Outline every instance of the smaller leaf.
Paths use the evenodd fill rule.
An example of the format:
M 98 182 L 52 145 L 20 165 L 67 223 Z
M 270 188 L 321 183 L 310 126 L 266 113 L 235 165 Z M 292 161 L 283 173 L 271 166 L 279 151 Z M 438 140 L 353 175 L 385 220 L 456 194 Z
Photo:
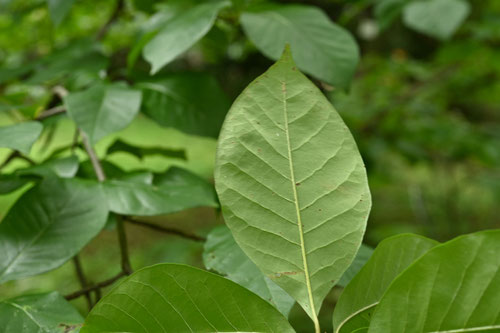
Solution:
M 106 153 L 107 155 L 112 154 L 118 152 L 126 152 L 135 156 L 142 160 L 145 156 L 152 155 L 158 155 L 186 160 L 186 155 L 185 150 L 181 149 L 177 150 L 158 147 L 141 147 L 132 145 L 122 140 L 118 139 L 108 148 Z
M 235 241 L 229 229 L 225 226 L 220 226 L 215 228 L 208 234 L 206 242 L 204 246 L 203 261 L 206 268 L 217 272 L 224 275 L 233 281 L 255 293 L 275 306 L 281 313 L 287 317 L 292 307 L 295 303 L 294 299 L 261 272 L 258 268 L 244 253 Z
M 109 134 L 123 129 L 130 124 L 139 111 L 142 95 L 140 91 L 116 84 L 107 86 L 103 84 L 98 84 L 85 91 L 81 92 L 71 93 L 63 99 L 69 116 L 87 135 L 92 144 Z
M 17 171 L 16 174 L 21 175 L 35 175 L 43 177 L 53 175 L 63 178 L 73 178 L 76 174 L 78 170 L 79 166 L 79 162 L 78 157 L 74 156 L 71 156 L 63 158 L 57 159 L 52 159 L 35 166 L 30 167 L 22 169 Z
M 133 215 L 148 216 L 168 214 L 191 208 L 203 206 L 214 207 L 218 207 L 214 189 L 212 185 L 195 175 L 183 169 L 172 167 L 164 174 L 156 176 L 152 185 L 124 179 L 120 180 L 106 180 L 102 185 L 107 198 L 109 208 L 112 212 L 125 215 Z
M 442 40 L 446 40 L 451 37 L 463 22 L 469 13 L 470 9 L 468 2 L 461 0 L 423 0 L 411 2 L 403 8 L 403 22 L 409 27 L 417 31 Z
M 55 25 L 57 26 L 62 22 L 69 12 L 75 0 L 47 0 L 50 16 Z
M 78 328 L 84 320 L 75 308 L 56 292 L 51 293 L 32 295 L 28 295 L 0 301 L 0 331 L 3 333 L 31 333 L 35 332 L 52 333 L 60 333 L 73 332 L 72 328 Z
M 7 126 L 0 127 L 0 147 L 8 148 L 20 151 L 20 152 L 25 154 L 29 154 L 33 143 L 37 140 L 41 133 L 43 129 L 43 127 L 41 123 L 33 121 L 26 122 Z
M 188 266 L 173 264 L 161 264 L 145 268 L 133 274 L 117 286 L 96 305 L 87 317 L 81 333 L 122 332 L 132 333 L 155 332 L 259 332 L 263 333 L 270 332 L 290 333 L 295 332 L 285 318 L 267 302 L 239 285 L 220 276 Z
M 212 2 L 203 3 L 196 6 L 175 17 L 174 19 L 167 21 L 162 30 L 153 38 L 147 43 L 143 50 L 144 58 L 151 63 L 151 74 L 155 74 L 164 66 L 186 51 L 205 35 L 210 29 L 214 23 L 218 13 L 221 9 L 230 5 L 230 1 L 210 1 Z
M 366 264 L 344 289 L 338 301 L 334 311 L 333 317 L 334 333 L 350 333 L 357 329 L 368 327 L 373 310 L 378 303 L 391 282 L 406 268 L 417 259 L 438 243 L 433 240 L 420 236 L 409 234 L 402 234 L 386 239 L 378 245 L 373 254 Z
M 33 180 L 25 177 L 20 177 L 14 174 L 10 174 L 8 175 L 0 175 L 0 193 L 1 195 L 10 193 L 20 188 L 29 183 Z
M 462 236 L 435 247 L 429 251 L 400 274 L 389 287 L 374 312 L 368 332 L 373 333 L 393 333 L 428 332 L 438 333 L 463 332 L 500 332 L 500 230 L 490 230 Z
M 357 253 L 353 261 L 349 267 L 344 273 L 337 284 L 337 286 L 346 287 L 358 272 L 361 270 L 371 257 L 374 251 L 372 248 L 364 244 L 362 244 Z

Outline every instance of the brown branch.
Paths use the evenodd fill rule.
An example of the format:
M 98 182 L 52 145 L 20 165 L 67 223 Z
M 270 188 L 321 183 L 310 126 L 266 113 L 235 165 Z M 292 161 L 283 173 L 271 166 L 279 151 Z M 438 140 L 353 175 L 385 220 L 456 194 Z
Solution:
M 125 220 L 126 222 L 140 226 L 148 228 L 165 233 L 174 235 L 193 240 L 194 241 L 201 242 L 205 242 L 207 238 L 200 236 L 186 233 L 180 230 L 170 228 L 143 221 L 137 220 L 126 216 Z
M 91 286 L 89 286 L 73 293 L 66 295 L 65 298 L 67 300 L 72 300 L 82 296 L 90 292 L 106 287 L 112 284 L 122 277 L 126 276 L 125 272 L 122 271 L 118 273 L 118 274 L 111 278 L 103 281 Z
M 73 261 L 75 269 L 76 274 L 80 283 L 80 287 L 84 289 L 88 287 L 88 282 L 85 276 L 81 263 L 80 259 L 78 255 L 77 255 L 73 257 Z M 90 291 L 84 294 L 88 305 L 89 310 L 91 309 L 93 305 Z
M 123 215 L 117 215 L 116 227 L 117 231 L 120 249 L 121 257 L 121 265 L 122 269 L 125 274 L 130 275 L 133 271 L 128 253 L 128 247 L 125 227 L 123 221 Z
M 118 1 L 114 10 L 108 20 L 101 28 L 97 34 L 96 39 L 98 40 L 102 40 L 109 30 L 110 28 L 115 22 L 118 18 L 125 5 L 125 1 L 123 0 L 118 0 Z
M 98 180 L 100 182 L 104 181 L 106 178 L 104 171 L 95 151 L 92 146 L 87 135 L 82 131 L 80 131 L 80 136 L 81 134 L 83 144 L 86 152 L 89 157 L 95 173 Z
M 63 113 L 67 112 L 66 111 L 65 107 L 62 105 L 60 105 L 43 111 L 34 119 L 39 120 L 43 120 L 50 117 Z

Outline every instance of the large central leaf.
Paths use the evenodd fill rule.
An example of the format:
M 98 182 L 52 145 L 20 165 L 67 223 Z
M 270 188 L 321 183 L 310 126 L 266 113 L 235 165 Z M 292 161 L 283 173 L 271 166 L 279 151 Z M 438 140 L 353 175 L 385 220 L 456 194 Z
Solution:
M 371 204 L 371 200 L 364 165 L 351 134 L 338 114 L 320 91 L 302 74 L 297 70 L 288 49 L 281 59 L 264 74 L 251 83 L 233 105 L 224 123 L 219 142 L 215 174 L 217 191 L 220 198 L 225 219 L 239 245 L 264 273 L 297 300 L 314 320 L 325 296 L 350 264 L 360 246 Z

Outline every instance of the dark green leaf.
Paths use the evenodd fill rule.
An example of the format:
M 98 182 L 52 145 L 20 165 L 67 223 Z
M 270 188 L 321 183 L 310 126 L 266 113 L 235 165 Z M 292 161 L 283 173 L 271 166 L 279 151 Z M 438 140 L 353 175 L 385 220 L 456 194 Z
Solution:
M 71 156 L 63 158 L 49 160 L 38 165 L 19 170 L 15 174 L 22 175 L 35 175 L 44 177 L 46 176 L 55 175 L 62 178 L 71 178 L 75 176 L 78 170 L 79 166 L 79 159 L 75 156 Z
M 17 150 L 25 154 L 29 154 L 33 143 L 37 140 L 41 133 L 43 129 L 43 127 L 41 123 L 33 121 L 30 121 L 7 126 L 0 127 L 0 147 L 4 147 L 12 149 Z
M 149 185 L 132 180 L 108 180 L 103 183 L 103 188 L 105 192 L 110 210 L 118 214 L 148 216 L 168 214 L 199 206 L 217 207 L 218 205 L 213 187 L 212 185 L 195 175 L 185 170 L 173 167 L 168 170 L 165 174 L 155 177 L 153 185 Z
M 286 318 L 295 302 L 287 293 L 262 273 L 254 263 L 250 260 L 236 243 L 229 229 L 225 226 L 220 226 L 215 228 L 208 234 L 206 242 L 204 246 L 203 259 L 206 268 L 217 272 L 255 293 L 265 300 L 274 305 Z
M 0 278 L 1 282 L 39 274 L 58 267 L 79 252 L 103 227 L 106 222 L 108 212 L 106 203 L 99 189 L 94 182 L 86 182 L 74 179 L 64 179 L 48 178 L 34 188 L 25 193 L 10 210 L 0 225 Z
M 5 333 L 68 333 L 81 326 L 83 319 L 76 309 L 71 306 L 63 297 L 56 292 L 42 294 L 28 295 L 0 301 L 0 332 Z
M 358 251 L 354 260 L 349 267 L 344 273 L 341 278 L 337 284 L 337 286 L 346 287 L 349 283 L 368 261 L 371 257 L 374 251 L 372 248 L 366 245 L 362 244 Z
M 359 53 L 357 44 L 349 32 L 332 22 L 325 13 L 316 7 L 299 5 L 283 5 L 279 6 L 267 6 L 262 9 L 244 12 L 241 18 L 243 29 L 248 37 L 264 55 L 274 60 L 278 60 L 286 43 L 290 44 L 295 61 L 300 70 L 330 84 L 344 88 L 348 87 L 353 76 L 359 59 Z
M 412 2 L 405 6 L 403 13 L 403 22 L 409 27 L 415 30 L 430 36 L 444 40 L 449 39 L 455 32 L 469 14 L 470 8 L 469 4 L 464 0 L 423 0 Z
M 152 65 L 151 72 L 152 74 L 156 73 L 164 66 L 186 51 L 205 35 L 210 29 L 214 23 L 218 13 L 221 9 L 230 5 L 229 1 L 224 0 L 222 1 L 213 1 L 200 4 L 176 16 L 174 19 L 167 21 L 161 31 L 147 43 L 143 50 L 144 58 Z
M 352 135 L 336 111 L 317 87 L 296 69 L 289 48 L 279 61 L 249 85 L 234 103 L 227 116 L 219 139 L 215 172 L 215 182 L 225 220 L 241 248 L 262 271 L 301 304 L 314 321 L 324 298 L 350 265 L 360 247 L 371 205 L 371 199 L 364 165 Z
M 391 282 L 403 271 L 417 259 L 438 244 L 436 241 L 420 236 L 409 234 L 405 234 L 392 237 L 385 240 L 378 245 L 369 261 L 359 272 L 345 288 L 336 305 L 333 317 L 334 333 L 349 333 L 359 328 L 368 327 L 370 322 L 370 316 Z
M 442 332 L 452 333 L 457 332 L 500 332 L 500 230 L 475 233 L 459 237 L 444 244 L 434 247 L 399 275 L 389 287 L 375 310 L 368 332 L 373 333 Z
M 230 104 L 227 97 L 220 87 L 214 77 L 206 74 L 188 73 L 171 75 L 165 78 L 153 81 L 140 83 L 138 87 L 142 88 L 144 96 L 143 108 L 143 112 L 163 126 L 176 128 L 187 133 L 205 136 L 217 137 L 225 115 L 229 108 Z
M 178 149 L 180 150 L 169 149 L 158 147 L 141 147 L 132 145 L 122 140 L 118 139 L 107 149 L 107 155 L 112 154 L 116 152 L 126 152 L 131 154 L 141 159 L 149 155 L 158 155 L 186 160 L 185 150 Z
M 145 268 L 135 273 L 116 287 L 95 306 L 87 318 L 80 333 L 123 332 L 133 333 L 154 332 L 170 332 L 174 333 L 193 332 L 264 332 L 290 333 L 294 331 L 285 318 L 269 304 L 256 295 L 235 283 L 217 275 L 188 266 L 173 264 L 161 264 Z
M 87 135 L 92 143 L 96 142 L 107 135 L 125 128 L 132 121 L 139 111 L 141 100 L 141 92 L 121 85 L 107 85 L 100 84 L 82 92 L 71 93 L 63 99 L 69 115 L 75 122 Z

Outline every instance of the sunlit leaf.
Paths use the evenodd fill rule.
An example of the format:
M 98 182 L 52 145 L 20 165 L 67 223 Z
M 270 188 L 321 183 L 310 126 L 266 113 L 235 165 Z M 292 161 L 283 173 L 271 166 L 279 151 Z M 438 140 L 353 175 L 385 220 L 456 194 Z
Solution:
M 353 138 L 341 118 L 321 92 L 296 68 L 288 48 L 281 60 L 250 84 L 234 103 L 226 118 L 219 140 L 215 173 L 215 182 L 225 220 L 230 228 L 237 243 L 265 274 L 296 299 L 311 317 L 315 318 L 326 295 L 350 265 L 361 243 L 371 205 L 371 199 L 364 165 Z

